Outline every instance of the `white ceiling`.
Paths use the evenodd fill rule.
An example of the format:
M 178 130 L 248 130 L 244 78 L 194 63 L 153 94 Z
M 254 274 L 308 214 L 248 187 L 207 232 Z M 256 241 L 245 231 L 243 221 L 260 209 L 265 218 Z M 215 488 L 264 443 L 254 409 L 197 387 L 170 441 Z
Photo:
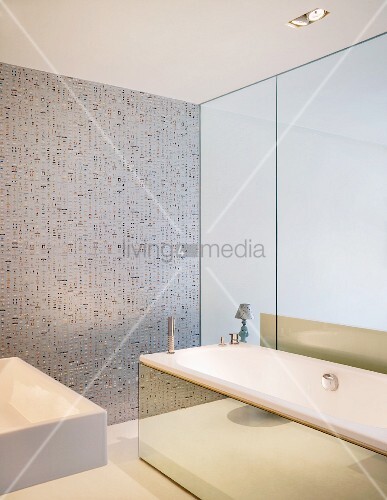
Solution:
M 198 103 L 208 100 L 387 31 L 387 0 L 131 0 L 0 0 L 0 61 L 8 63 L 114 85 Z M 302 29 L 292 29 L 284 25 L 287 21 L 317 7 L 325 8 L 331 12 L 324 20 Z

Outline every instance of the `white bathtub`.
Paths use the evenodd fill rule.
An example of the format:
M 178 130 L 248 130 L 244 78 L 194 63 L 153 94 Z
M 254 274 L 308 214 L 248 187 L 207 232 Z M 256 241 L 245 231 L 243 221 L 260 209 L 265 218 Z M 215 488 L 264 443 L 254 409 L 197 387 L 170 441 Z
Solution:
M 384 454 L 387 454 L 387 375 L 257 346 L 240 344 L 223 347 L 209 346 L 179 350 L 174 354 L 160 353 L 140 356 L 140 361 L 146 365 L 213 389 L 231 397 L 274 412 Z M 335 391 L 324 390 L 321 380 L 324 373 L 332 373 L 338 377 L 340 387 Z
M 107 426 L 106 411 L 18 358 L 0 359 L 0 494 L 101 466 L 107 464 L 107 453 L 106 432 Z

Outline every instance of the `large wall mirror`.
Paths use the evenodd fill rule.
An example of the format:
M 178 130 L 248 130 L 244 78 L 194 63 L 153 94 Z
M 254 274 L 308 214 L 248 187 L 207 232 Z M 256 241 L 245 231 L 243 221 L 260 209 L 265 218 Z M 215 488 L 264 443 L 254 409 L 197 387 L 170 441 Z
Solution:
M 387 372 L 387 66 L 384 62 L 387 51 L 387 36 L 383 35 L 363 43 L 203 105 L 201 114 L 202 168 L 202 244 L 230 243 L 232 247 L 246 239 L 265 245 L 265 257 L 260 259 L 241 259 L 234 256 L 209 259 L 202 247 L 202 344 L 216 343 L 220 336 L 239 329 L 234 317 L 238 303 L 251 303 L 255 319 L 246 322 L 251 331 L 248 342 L 380 371 Z
M 384 62 L 387 54 L 387 36 L 382 36 L 279 76 L 277 82 L 278 124 L 277 166 L 278 192 L 278 332 L 279 349 L 330 357 L 334 360 L 357 364 L 367 361 L 372 369 L 387 368 L 387 66 Z
M 222 335 L 228 341 L 228 334 L 239 331 L 242 322 L 234 317 L 240 303 L 250 303 L 255 320 L 249 321 L 249 343 L 260 344 L 260 313 L 266 313 L 276 316 L 276 161 L 275 147 L 276 129 L 275 114 L 276 82 L 274 78 L 214 100 L 201 107 L 201 244 L 202 249 L 201 264 L 201 345 L 218 343 Z

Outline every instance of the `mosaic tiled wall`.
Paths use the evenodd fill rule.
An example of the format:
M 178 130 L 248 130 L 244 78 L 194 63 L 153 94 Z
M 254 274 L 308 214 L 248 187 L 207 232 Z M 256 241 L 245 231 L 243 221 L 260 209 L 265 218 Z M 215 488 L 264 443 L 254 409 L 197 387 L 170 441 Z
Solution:
M 139 353 L 165 350 L 167 342 L 167 315 L 176 315 L 176 347 L 199 345 L 199 261 L 194 251 L 187 257 L 176 251 L 180 244 L 197 246 L 199 235 L 199 139 L 198 105 L 86 81 L 59 77 L 52 74 L 0 64 L 1 145 L 0 226 L 1 261 L 1 328 L 0 357 L 18 356 L 107 409 L 110 423 L 136 418 L 138 407 L 137 378 Z
M 140 399 L 139 418 L 141 419 L 177 410 L 224 399 L 227 397 L 214 391 L 150 367 L 140 362 L 140 372 L 139 387 Z

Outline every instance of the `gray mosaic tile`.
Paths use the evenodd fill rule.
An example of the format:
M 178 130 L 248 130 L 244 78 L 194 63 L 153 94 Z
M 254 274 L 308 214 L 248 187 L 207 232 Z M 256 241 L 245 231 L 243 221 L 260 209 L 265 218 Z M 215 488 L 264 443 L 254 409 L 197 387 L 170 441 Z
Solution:
M 224 399 L 227 397 L 214 391 L 200 386 L 196 384 L 182 379 L 140 363 L 139 394 L 139 418 L 141 419 L 177 410 Z
M 194 251 L 190 257 L 159 255 L 149 245 L 199 245 L 199 107 L 192 104 L 78 79 L 62 78 L 52 74 L 0 63 L 1 152 L 0 165 L 0 248 L 1 252 L 0 301 L 1 318 L 0 357 L 18 356 L 109 410 L 109 424 L 137 417 L 138 356 L 142 353 L 166 350 L 167 343 L 167 315 L 176 316 L 176 340 L 178 348 L 199 345 L 199 260 Z

